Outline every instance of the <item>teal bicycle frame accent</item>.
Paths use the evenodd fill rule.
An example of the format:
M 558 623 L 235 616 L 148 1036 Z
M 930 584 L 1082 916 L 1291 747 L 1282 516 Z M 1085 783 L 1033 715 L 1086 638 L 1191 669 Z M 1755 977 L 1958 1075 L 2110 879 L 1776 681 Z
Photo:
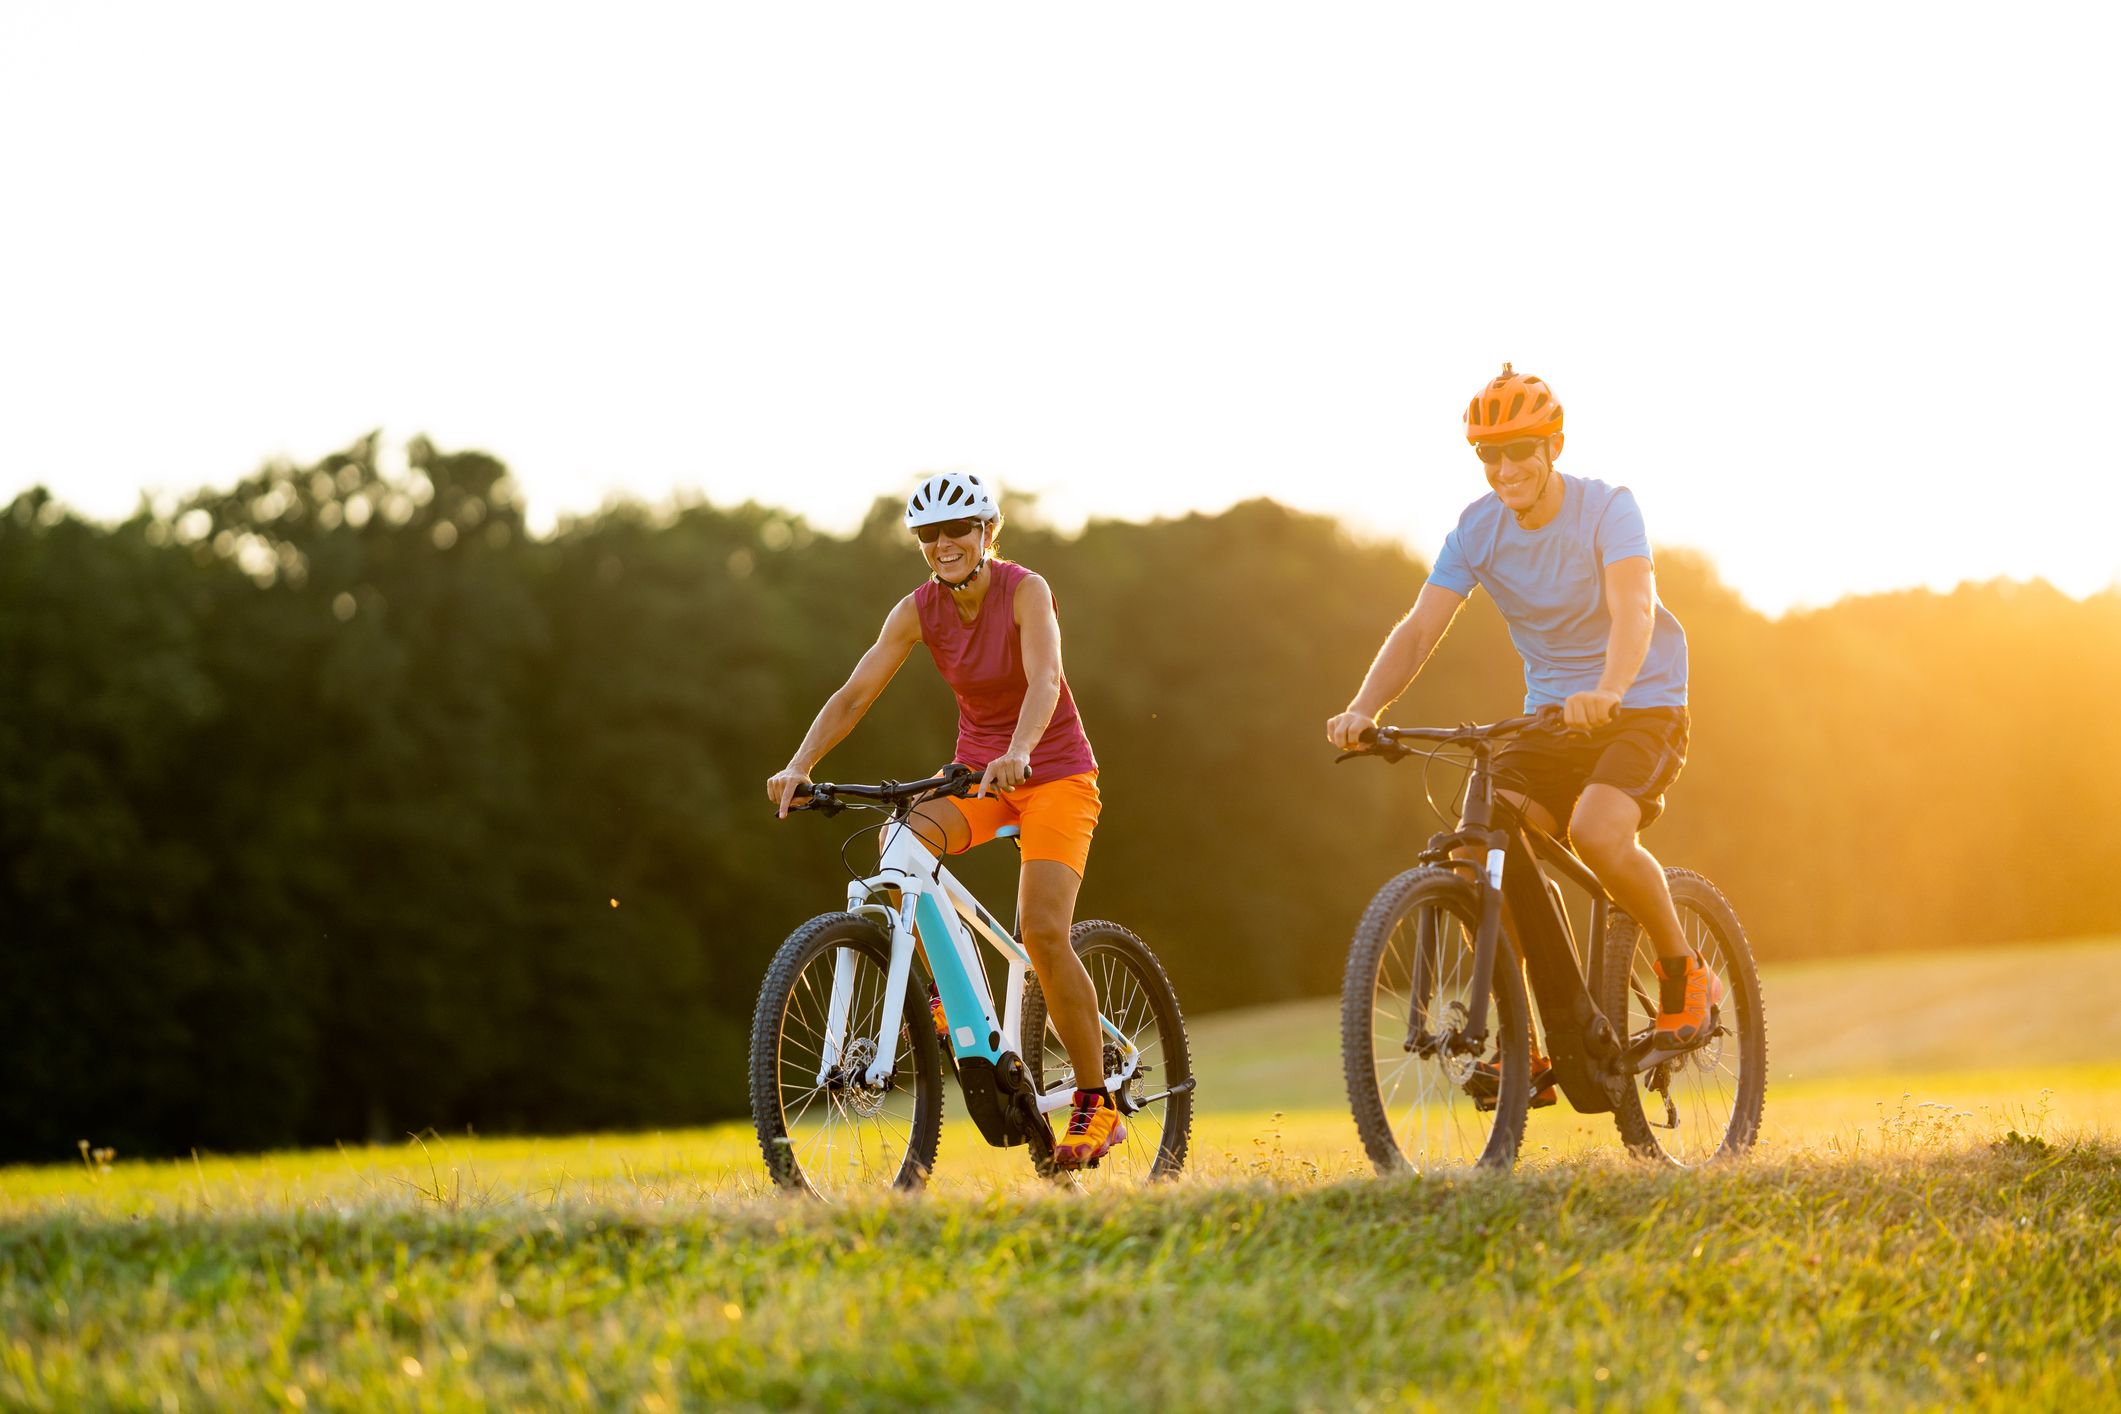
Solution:
M 990 1000 L 985 994 L 983 969 L 968 969 L 955 944 L 957 936 L 943 916 L 933 894 L 924 892 L 915 897 L 916 930 L 923 939 L 950 940 L 953 945 L 929 947 L 928 955 L 946 1017 L 952 1020 L 950 1042 L 956 1057 L 978 1056 L 993 1061 L 1002 1055 L 1000 1024 L 992 1016 Z M 961 1023 L 955 1019 L 979 1016 L 989 1024 L 982 1026 Z M 975 972 L 982 978 L 978 985 L 973 982 Z
M 893 829 L 876 874 L 848 885 L 848 911 L 872 919 L 891 937 L 891 952 L 881 1016 L 902 1017 L 917 941 L 927 958 L 942 1002 L 953 1060 L 997 1062 L 1007 1054 L 1021 1055 L 1022 995 L 1032 965 L 1022 945 L 941 863 L 908 828 Z M 832 992 L 818 1077 L 820 1085 L 838 1064 L 847 1038 L 855 956 L 843 948 L 835 956 Z M 1115 1090 L 1129 1081 L 1142 1064 L 1139 1050 L 1109 1019 L 1100 1014 L 1100 1024 L 1120 1062 L 1104 1083 Z M 898 1027 L 886 1026 L 864 1077 L 880 1086 L 891 1078 L 897 1059 Z M 979 949 L 981 939 L 1001 953 L 1006 965 L 1005 1002 L 998 1011 Z M 1039 1096 L 1040 1111 L 1053 1112 L 1071 1104 L 1073 1085 L 1064 1085 Z M 887 888 L 900 892 L 898 907 L 884 903 Z

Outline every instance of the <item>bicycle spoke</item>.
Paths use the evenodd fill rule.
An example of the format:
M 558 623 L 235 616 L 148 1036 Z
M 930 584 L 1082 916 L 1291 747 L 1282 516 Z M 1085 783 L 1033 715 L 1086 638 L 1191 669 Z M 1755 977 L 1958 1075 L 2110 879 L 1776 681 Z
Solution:
M 1097 999 L 1101 1078 L 1108 1080 L 1125 1075 L 1114 1095 L 1133 1105 L 1132 1096 L 1147 1094 L 1148 1098 L 1122 1117 L 1128 1136 L 1105 1155 L 1096 1171 L 1075 1175 L 1075 1182 L 1132 1184 L 1147 1181 L 1182 1161 L 1185 1128 L 1175 1117 L 1190 1113 L 1190 1090 L 1182 1084 L 1191 1078 L 1181 1034 L 1165 1035 L 1153 978 L 1139 970 L 1135 958 L 1124 946 L 1097 939 L 1077 951 Z M 1034 1062 L 1032 1081 L 1042 1093 L 1084 1082 L 1062 1042 L 1055 1019 L 1044 1007 L 1034 1036 L 1026 1035 L 1026 1062 Z
M 1469 1165 L 1485 1151 L 1493 1127 L 1490 1112 L 1479 1111 L 1465 1089 L 1451 1079 L 1441 1056 L 1422 1056 L 1405 1048 L 1408 1036 L 1450 1023 L 1442 1020 L 1456 1006 L 1461 1016 L 1470 1016 L 1473 941 L 1469 931 L 1449 909 L 1420 907 L 1398 920 L 1377 951 L 1369 998 L 1371 1077 L 1396 1149 L 1415 1170 L 1425 1172 Z
M 1689 1165 L 1704 1163 L 1725 1151 L 1747 1082 L 1742 1038 L 1748 1025 L 1744 1009 L 1753 1005 L 1750 994 L 1740 995 L 1725 944 L 1714 920 L 1686 900 L 1676 899 L 1685 943 L 1721 985 L 1720 1018 L 1721 1034 L 1667 1062 L 1663 1095 L 1647 1089 L 1653 1072 L 1644 1072 L 1641 1092 L 1653 1140 L 1672 1160 Z M 1639 1036 L 1655 1025 L 1657 1009 L 1652 947 L 1645 931 L 1637 934 L 1636 952 L 1629 970 L 1629 1035 Z M 1682 1122 L 1676 1130 L 1665 1128 L 1663 1116 L 1667 1100 Z

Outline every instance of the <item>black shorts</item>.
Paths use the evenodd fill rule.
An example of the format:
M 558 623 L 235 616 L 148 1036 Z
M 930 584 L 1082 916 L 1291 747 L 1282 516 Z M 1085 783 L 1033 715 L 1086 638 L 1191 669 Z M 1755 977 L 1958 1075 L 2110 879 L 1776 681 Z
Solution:
M 1587 733 L 1528 732 L 1511 738 L 1494 757 L 1494 775 L 1497 788 L 1519 792 L 1549 810 L 1561 830 L 1566 832 L 1576 800 L 1588 784 L 1612 785 L 1636 801 L 1643 812 L 1639 827 L 1646 827 L 1664 811 L 1664 795 L 1684 765 L 1691 721 L 1686 707 L 1622 709 L 1608 723 Z

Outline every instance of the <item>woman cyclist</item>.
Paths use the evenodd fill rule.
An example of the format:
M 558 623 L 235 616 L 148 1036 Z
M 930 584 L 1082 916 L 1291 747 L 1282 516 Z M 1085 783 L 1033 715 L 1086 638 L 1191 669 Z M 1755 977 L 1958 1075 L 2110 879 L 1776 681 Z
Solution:
M 767 781 L 767 795 L 783 818 L 820 760 L 852 731 L 917 644 L 925 644 L 959 703 L 956 761 L 982 773 L 972 798 L 925 801 L 914 813 L 914 828 L 952 855 L 991 840 L 1002 826 L 1019 825 L 1022 859 L 1019 892 L 1022 939 L 1077 1077 L 1105 1078 L 1095 987 L 1069 942 L 1074 908 L 1100 806 L 1096 761 L 1064 678 L 1054 597 L 1044 579 L 994 553 L 1003 515 L 979 477 L 955 471 L 926 478 L 910 497 L 905 516 L 929 568 L 930 578 L 892 607 L 875 642 L 823 707 L 788 764 Z M 1127 1135 L 1108 1091 L 1077 1089 L 1065 1132 L 1056 1135 L 1055 1165 L 1078 1168 L 1104 1156 Z

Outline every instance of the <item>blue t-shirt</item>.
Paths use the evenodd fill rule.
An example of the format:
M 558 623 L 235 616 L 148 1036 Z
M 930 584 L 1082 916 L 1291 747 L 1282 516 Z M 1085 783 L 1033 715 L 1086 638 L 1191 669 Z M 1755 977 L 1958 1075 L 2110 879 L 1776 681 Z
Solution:
M 1467 507 L 1446 539 L 1428 580 L 1465 597 L 1481 586 L 1494 598 L 1525 667 L 1527 713 L 1596 687 L 1604 669 L 1611 620 L 1605 598 L 1604 567 L 1626 558 L 1652 556 L 1642 516 L 1630 490 L 1556 472 L 1564 487 L 1563 505 L 1554 519 L 1537 530 L 1526 531 L 1492 491 Z M 1688 658 L 1685 631 L 1659 601 L 1647 657 L 1621 703 L 1623 709 L 1684 706 L 1687 701 Z

